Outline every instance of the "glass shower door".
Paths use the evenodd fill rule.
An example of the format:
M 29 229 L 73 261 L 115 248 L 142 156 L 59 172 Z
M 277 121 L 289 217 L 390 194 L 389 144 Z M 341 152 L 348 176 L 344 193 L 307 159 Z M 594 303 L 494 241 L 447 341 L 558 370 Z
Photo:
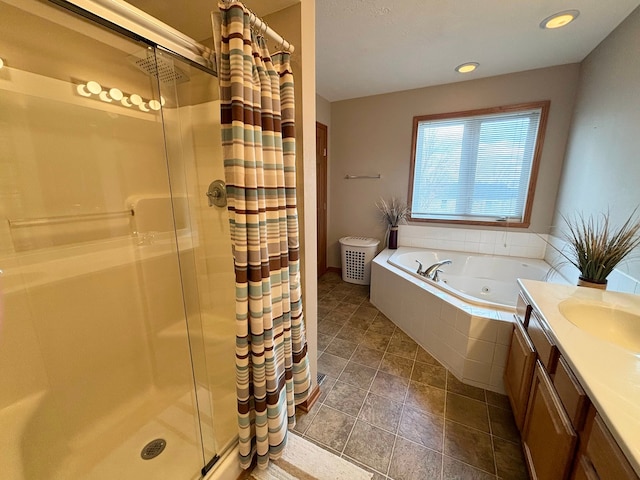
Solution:
M 157 51 L 157 59 L 167 73 L 160 77 L 160 93 L 164 103 L 162 111 L 171 183 L 174 199 L 184 199 L 188 205 L 188 225 L 184 226 L 189 235 L 182 235 L 178 228 L 178 239 L 185 247 L 178 252 L 184 286 L 196 380 L 202 424 L 205 451 L 211 449 L 221 454 L 236 442 L 237 434 L 237 418 L 235 372 L 235 280 L 227 209 L 224 203 L 214 204 L 207 195 L 212 183 L 224 181 L 224 167 L 222 157 L 218 79 L 210 73 L 167 52 Z
M 0 0 L 0 55 L 5 66 L 0 69 L 0 318 L 0 476 L 14 480 L 131 479 L 196 479 L 216 448 L 212 441 L 204 447 L 193 372 L 204 369 L 191 362 L 189 338 L 199 327 L 187 325 L 189 300 L 182 290 L 189 284 L 183 260 L 195 255 L 187 197 L 170 182 L 162 109 L 154 49 L 41 1 Z M 171 171 L 182 169 L 179 158 L 171 157 Z M 207 434 L 216 437 L 211 425 Z

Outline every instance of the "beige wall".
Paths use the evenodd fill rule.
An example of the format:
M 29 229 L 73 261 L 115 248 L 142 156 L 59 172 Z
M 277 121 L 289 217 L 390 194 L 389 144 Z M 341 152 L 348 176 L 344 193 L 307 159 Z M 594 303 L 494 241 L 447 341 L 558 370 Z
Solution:
M 619 222 L 640 204 L 640 136 L 637 129 L 640 124 L 640 39 L 640 9 L 636 9 L 626 20 L 603 41 L 582 63 L 579 87 L 557 204 L 557 211 L 570 216 L 579 211 L 587 215 L 610 210 L 614 222 Z M 640 278 L 640 264 L 637 260 L 628 263 L 627 269 L 634 278 Z M 562 225 L 558 214 L 554 220 L 554 225 Z
M 393 196 L 407 200 L 411 151 L 412 119 L 417 115 L 466 110 L 542 100 L 552 100 L 529 231 L 547 233 L 551 225 L 579 73 L 579 64 L 567 65 L 445 85 L 331 103 L 330 166 L 328 260 L 330 266 L 340 266 L 338 238 L 347 235 L 364 235 L 384 239 L 384 229 L 378 220 L 375 204 L 381 197 L 388 198 Z M 346 180 L 344 175 L 373 175 L 382 174 L 381 180 Z
M 316 94 L 316 120 L 321 123 L 325 125 L 329 126 L 331 122 L 331 103 L 327 100 L 319 95 Z

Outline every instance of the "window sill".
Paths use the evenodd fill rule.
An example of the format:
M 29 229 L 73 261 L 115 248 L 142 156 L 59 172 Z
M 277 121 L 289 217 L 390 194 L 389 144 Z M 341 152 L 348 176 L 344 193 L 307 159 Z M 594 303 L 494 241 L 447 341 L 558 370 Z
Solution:
M 530 224 L 529 220 L 507 221 L 499 221 L 484 219 L 477 219 L 477 220 L 468 218 L 464 219 L 428 219 L 409 216 L 408 219 L 410 222 L 425 223 L 435 223 L 444 224 L 461 225 L 484 226 L 490 226 L 504 228 L 528 228 Z

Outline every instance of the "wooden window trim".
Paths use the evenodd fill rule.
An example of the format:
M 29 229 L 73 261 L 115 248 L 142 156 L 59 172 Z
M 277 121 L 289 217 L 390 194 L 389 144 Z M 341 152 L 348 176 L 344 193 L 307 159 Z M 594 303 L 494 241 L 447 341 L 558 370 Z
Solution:
M 421 121 L 438 120 L 453 118 L 459 118 L 499 113 L 508 113 L 539 108 L 541 109 L 539 125 L 533 157 L 524 213 L 522 221 L 518 222 L 462 219 L 426 219 L 409 216 L 410 222 L 429 223 L 439 223 L 448 224 L 518 228 L 528 228 L 530 224 L 534 198 L 547 125 L 550 100 L 524 103 L 480 109 L 418 116 L 414 116 L 413 121 L 412 143 L 408 195 L 408 206 L 412 205 L 416 149 L 418 126 Z

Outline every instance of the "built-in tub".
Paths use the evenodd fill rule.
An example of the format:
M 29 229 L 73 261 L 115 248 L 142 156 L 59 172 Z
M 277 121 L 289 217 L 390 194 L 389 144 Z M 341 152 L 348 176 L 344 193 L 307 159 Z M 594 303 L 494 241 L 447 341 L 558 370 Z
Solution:
M 396 250 L 384 250 L 372 261 L 371 288 L 371 302 L 384 314 L 445 366 L 459 379 L 465 383 L 498 392 L 505 393 L 502 379 L 510 341 L 517 294 L 516 278 L 544 279 L 550 267 L 543 260 L 473 254 L 449 251 L 432 251 L 409 247 L 401 247 Z M 418 259 L 425 269 L 434 263 L 449 259 L 454 262 L 441 268 L 440 281 L 436 282 L 417 275 Z
M 389 263 L 407 272 L 472 305 L 509 311 L 513 311 L 518 293 L 517 278 L 543 280 L 549 271 L 549 266 L 544 260 L 513 257 L 481 255 L 450 251 L 430 251 L 417 248 L 401 247 L 388 258 Z M 418 262 L 425 268 L 444 260 L 452 260 L 451 264 L 443 265 L 437 282 L 425 278 L 417 274 Z

